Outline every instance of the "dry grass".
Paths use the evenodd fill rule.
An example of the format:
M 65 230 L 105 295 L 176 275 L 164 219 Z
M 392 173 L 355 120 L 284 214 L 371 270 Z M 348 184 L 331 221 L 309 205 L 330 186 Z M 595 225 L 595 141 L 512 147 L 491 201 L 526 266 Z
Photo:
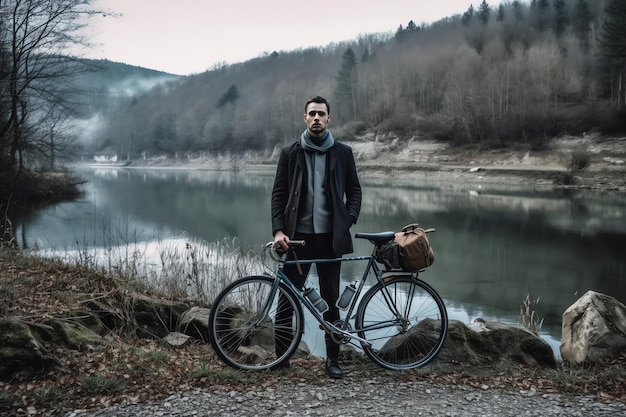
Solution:
M 529 331 L 535 335 L 538 335 L 542 327 L 543 323 L 543 318 L 540 319 L 537 312 L 537 308 L 540 298 L 535 299 L 531 298 L 530 294 L 527 294 L 520 308 L 520 324 Z

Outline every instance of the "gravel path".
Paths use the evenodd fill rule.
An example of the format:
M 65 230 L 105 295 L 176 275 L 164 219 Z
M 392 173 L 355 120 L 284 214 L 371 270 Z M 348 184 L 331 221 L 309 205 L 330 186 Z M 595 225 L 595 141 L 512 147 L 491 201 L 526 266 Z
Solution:
M 452 416 L 457 417 L 502 416 L 626 416 L 626 404 L 617 402 L 598 402 L 595 398 L 585 396 L 543 395 L 531 391 L 507 392 L 487 388 L 481 389 L 464 386 L 452 386 L 434 385 L 424 381 L 395 382 L 374 377 L 370 379 L 347 378 L 340 381 L 328 380 L 326 384 L 320 386 L 281 379 L 277 384 L 254 391 L 214 391 L 210 389 L 185 393 L 171 397 L 161 402 L 126 405 L 119 404 L 99 411 L 75 410 L 64 417 L 119 417 L 196 416 L 356 416 Z

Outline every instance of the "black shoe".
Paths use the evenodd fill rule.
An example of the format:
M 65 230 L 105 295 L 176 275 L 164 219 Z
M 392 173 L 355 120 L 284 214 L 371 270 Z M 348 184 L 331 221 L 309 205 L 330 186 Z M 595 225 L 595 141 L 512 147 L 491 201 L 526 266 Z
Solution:
M 337 359 L 327 359 L 326 362 L 326 370 L 330 378 L 336 379 L 340 379 L 344 377 L 344 373 L 340 367 Z

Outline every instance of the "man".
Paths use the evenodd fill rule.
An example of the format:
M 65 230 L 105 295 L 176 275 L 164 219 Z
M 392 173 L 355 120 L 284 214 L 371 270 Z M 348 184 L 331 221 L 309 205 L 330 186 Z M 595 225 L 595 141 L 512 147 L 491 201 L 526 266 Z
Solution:
M 334 259 L 353 251 L 350 228 L 357 220 L 360 210 L 362 193 L 351 148 L 335 140 L 327 128 L 331 119 L 330 105 L 326 99 L 316 96 L 306 101 L 304 117 L 307 127 L 298 141 L 282 150 L 279 159 L 271 198 L 272 228 L 274 236 L 274 246 L 287 250 L 290 239 L 305 241 L 307 245 L 293 249 L 299 259 Z M 341 262 L 325 262 L 316 264 L 322 298 L 327 302 L 329 309 L 323 316 L 331 323 L 339 319 L 339 311 L 335 304 L 339 294 Z M 339 347 L 326 333 L 326 371 L 331 378 L 343 378 L 343 372 L 338 363 Z M 301 264 L 300 269 L 295 265 L 285 265 L 284 272 L 297 287 L 303 288 L 312 264 Z M 279 308 L 278 320 L 290 324 L 292 312 Z M 284 351 L 284 341 L 276 335 L 276 349 L 278 354 Z

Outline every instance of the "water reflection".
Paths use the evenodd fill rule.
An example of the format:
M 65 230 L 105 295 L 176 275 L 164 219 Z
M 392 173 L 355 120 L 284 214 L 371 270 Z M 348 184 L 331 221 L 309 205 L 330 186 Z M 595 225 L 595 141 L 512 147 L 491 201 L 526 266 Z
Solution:
M 409 223 L 418 222 L 425 227 L 434 227 L 438 230 L 430 236 L 436 255 L 435 264 L 421 276 L 445 298 L 451 318 L 467 322 L 479 317 L 517 324 L 521 304 L 527 294 L 540 299 L 538 315 L 544 318 L 544 336 L 556 347 L 560 338 L 561 316 L 565 309 L 587 290 L 602 292 L 625 302 L 625 292 L 626 195 L 580 191 L 550 191 L 519 187 L 474 186 L 456 183 L 411 183 L 395 180 L 363 180 L 363 212 L 352 232 L 396 230 Z M 270 200 L 273 173 L 255 174 L 192 171 L 101 169 L 78 172 L 87 180 L 84 196 L 78 201 L 62 204 L 40 211 L 13 215 L 14 228 L 21 247 L 77 250 L 84 247 L 104 247 L 133 242 L 170 239 L 196 239 L 211 242 L 235 236 L 243 247 L 256 249 L 271 239 Z M 345 283 L 360 275 L 364 265 L 356 263 L 343 267 Z M 355 254 L 370 254 L 371 243 L 355 240 Z

